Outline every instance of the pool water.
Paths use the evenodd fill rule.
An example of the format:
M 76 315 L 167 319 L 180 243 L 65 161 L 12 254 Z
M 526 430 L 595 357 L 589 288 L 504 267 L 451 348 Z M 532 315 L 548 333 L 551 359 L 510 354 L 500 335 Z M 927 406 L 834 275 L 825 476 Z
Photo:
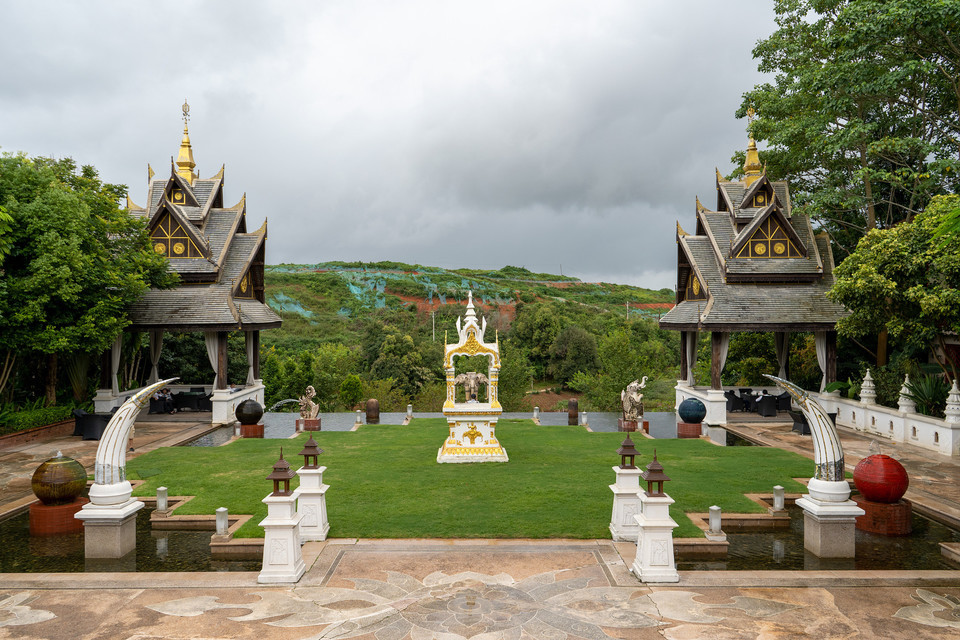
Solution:
M 83 532 L 33 538 L 29 532 L 29 517 L 27 512 L 0 522 L 0 573 L 21 573 L 123 571 L 129 572 L 208 571 L 261 571 L 261 560 L 216 560 L 211 557 L 209 545 L 213 531 L 153 531 L 150 525 L 151 508 L 142 508 L 137 515 L 137 548 L 122 559 L 85 559 Z
M 960 542 L 960 533 L 915 513 L 912 520 L 913 532 L 907 536 L 885 536 L 856 530 L 856 557 L 851 559 L 831 559 L 819 558 L 803 548 L 803 510 L 791 504 L 787 509 L 791 519 L 790 529 L 769 532 L 727 533 L 729 545 L 727 559 L 718 560 L 678 561 L 677 569 L 682 570 L 956 570 L 960 567 L 941 556 L 939 542 Z

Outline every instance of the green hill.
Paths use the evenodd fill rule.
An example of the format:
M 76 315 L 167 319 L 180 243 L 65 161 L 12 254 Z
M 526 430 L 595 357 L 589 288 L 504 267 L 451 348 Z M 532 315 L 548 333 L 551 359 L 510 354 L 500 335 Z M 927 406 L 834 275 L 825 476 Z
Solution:
M 458 269 L 453 270 L 394 262 L 328 262 L 309 265 L 283 264 L 266 266 L 266 302 L 285 320 L 282 329 L 263 333 L 265 344 L 281 347 L 302 345 L 304 341 L 356 344 L 360 341 L 358 320 L 375 314 L 387 317 L 403 311 L 416 312 L 420 323 L 431 324 L 431 311 L 443 318 L 459 316 L 467 299 L 467 292 L 472 290 L 475 303 L 499 331 L 507 331 L 519 304 L 548 300 L 578 305 L 594 312 L 657 318 L 672 306 L 675 294 L 669 289 L 652 290 L 626 285 L 603 283 L 586 283 L 572 277 L 532 272 L 524 268 L 507 266 L 497 270 Z

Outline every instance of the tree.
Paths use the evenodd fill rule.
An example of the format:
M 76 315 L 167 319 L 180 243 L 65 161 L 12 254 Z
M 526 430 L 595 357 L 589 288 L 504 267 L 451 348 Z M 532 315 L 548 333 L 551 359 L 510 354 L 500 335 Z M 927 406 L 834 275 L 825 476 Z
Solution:
M 944 333 L 960 331 L 960 236 L 941 247 L 936 235 L 946 215 L 960 207 L 960 196 L 941 196 L 934 199 L 926 210 L 909 223 L 903 223 L 892 229 L 870 231 L 861 241 L 854 252 L 835 270 L 836 282 L 828 294 L 829 298 L 844 305 L 851 313 L 837 324 L 839 333 L 852 337 L 874 334 L 886 329 L 891 337 L 901 341 L 906 348 L 929 349 L 948 378 L 956 378 L 960 364 L 945 357 Z
M 388 331 L 381 344 L 378 358 L 374 362 L 371 368 L 371 374 L 378 379 L 393 379 L 402 392 L 409 398 L 415 396 L 423 386 L 432 376 L 430 369 L 423 365 L 422 357 L 410 335 L 402 335 L 396 331 Z
M 504 411 L 519 411 L 523 409 L 522 402 L 530 385 L 532 376 L 532 369 L 522 349 L 515 347 L 512 341 L 506 340 L 501 343 L 500 353 L 501 357 L 501 367 L 498 378 L 498 397 Z
M 0 287 L 3 293 L 0 314 L 0 363 L 5 363 L 0 375 L 0 384 L 7 381 L 13 366 L 12 354 L 32 353 L 46 356 L 46 403 L 55 404 L 58 356 L 79 352 L 98 353 L 106 349 L 129 323 L 125 310 L 150 287 L 163 288 L 175 285 L 178 276 L 168 271 L 166 259 L 152 251 L 144 222 L 130 216 L 117 205 L 127 188 L 102 182 L 93 166 L 78 169 L 71 159 L 56 160 L 4 154 L 0 158 L 0 202 L 13 221 L 12 228 L 2 236 L 8 238 L 9 250 L 0 273 Z
M 772 176 L 790 181 L 794 205 L 824 225 L 844 253 L 851 252 L 864 232 L 877 227 L 886 228 L 917 215 L 937 193 L 956 192 L 960 130 L 957 115 L 960 98 L 960 0 L 776 0 L 775 9 L 778 29 L 753 49 L 761 71 L 776 74 L 773 82 L 761 84 L 745 94 L 738 116 L 743 117 L 751 106 L 759 116 L 750 127 L 755 139 L 769 141 L 769 149 L 760 155 Z
M 564 329 L 556 338 L 550 348 L 550 363 L 547 371 L 561 384 L 567 384 L 577 372 L 581 371 L 589 374 L 597 372 L 598 367 L 597 342 L 593 335 L 576 325 L 571 325 Z
M 539 379 L 545 373 L 550 359 L 550 348 L 563 328 L 555 305 L 544 303 L 536 303 L 520 307 L 512 326 L 512 337 L 526 348 L 529 360 L 534 369 L 536 375 Z
M 362 384 L 359 375 L 355 374 L 350 374 L 343 379 L 339 391 L 340 402 L 347 408 L 352 408 L 360 403 L 362 399 Z

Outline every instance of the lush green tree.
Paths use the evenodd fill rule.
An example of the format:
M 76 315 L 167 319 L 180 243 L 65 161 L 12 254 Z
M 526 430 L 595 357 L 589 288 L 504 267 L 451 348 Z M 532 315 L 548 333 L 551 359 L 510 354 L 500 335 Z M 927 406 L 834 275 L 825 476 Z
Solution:
M 362 399 L 362 395 L 363 391 L 360 376 L 356 374 L 350 374 L 345 377 L 342 382 L 339 391 L 339 395 L 340 401 L 344 407 L 351 408 L 359 404 Z
M 620 405 L 620 394 L 632 380 L 646 376 L 653 378 L 662 376 L 670 370 L 673 356 L 664 343 L 654 338 L 640 342 L 630 328 L 624 327 L 602 337 L 598 346 L 600 369 L 594 376 L 580 371 L 574 377 L 569 386 L 583 393 L 587 403 L 585 408 L 597 410 L 616 410 Z
M 371 374 L 378 380 L 393 379 L 401 391 L 408 397 L 414 397 L 423 386 L 427 382 L 433 377 L 430 368 L 424 365 L 422 357 L 411 336 L 388 330 L 380 346 L 379 355 L 371 367 Z
M 167 287 L 176 284 L 176 276 L 168 271 L 166 259 L 152 251 L 144 222 L 131 217 L 117 205 L 127 188 L 102 182 L 93 166 L 79 168 L 71 159 L 54 160 L 6 154 L 0 156 L 0 202 L 13 222 L 8 231 L 0 231 L 8 251 L 0 275 L 3 301 L 0 305 L 0 363 L 5 362 L 5 371 L 0 372 L 0 383 L 6 382 L 12 367 L 12 354 L 25 353 L 44 354 L 47 366 L 46 398 L 49 405 L 56 402 L 58 356 L 79 352 L 98 353 L 108 348 L 115 338 L 129 323 L 125 310 L 150 287 Z
M 511 335 L 515 341 L 523 345 L 536 376 L 541 378 L 546 373 L 550 358 L 550 348 L 563 328 L 558 311 L 557 305 L 548 303 L 536 303 L 520 306 L 512 326 Z
M 762 157 L 773 177 L 790 180 L 794 206 L 820 221 L 843 250 L 838 257 L 852 250 L 866 230 L 894 225 L 921 212 L 934 194 L 957 191 L 960 144 L 960 123 L 957 118 L 960 95 L 960 0 L 775 0 L 777 31 L 758 43 L 754 51 L 760 70 L 775 77 L 746 93 L 738 115 L 742 117 L 753 106 L 758 116 L 750 128 L 755 138 L 770 142 Z M 742 152 L 734 160 L 742 163 Z
M 511 340 L 501 341 L 501 368 L 498 379 L 498 396 L 504 411 L 520 411 L 524 408 L 522 402 L 527 391 L 530 387 L 532 376 L 532 369 L 523 350 L 514 346 Z
M 902 342 L 905 347 L 917 350 L 928 349 L 949 378 L 956 377 L 960 364 L 945 358 L 944 333 L 960 331 L 960 242 L 952 242 L 942 247 L 935 236 L 946 215 L 960 206 L 960 196 L 942 196 L 934 199 L 926 210 L 909 223 L 903 223 L 891 229 L 870 231 L 861 241 L 854 252 L 835 270 L 836 282 L 827 297 L 844 305 L 851 313 L 838 322 L 838 332 L 854 338 L 877 333 L 886 329 L 891 337 Z
M 581 371 L 588 374 L 595 373 L 598 369 L 598 361 L 597 342 L 594 336 L 579 326 L 571 325 L 562 330 L 550 347 L 550 361 L 547 372 L 562 384 L 567 384 L 577 372 Z

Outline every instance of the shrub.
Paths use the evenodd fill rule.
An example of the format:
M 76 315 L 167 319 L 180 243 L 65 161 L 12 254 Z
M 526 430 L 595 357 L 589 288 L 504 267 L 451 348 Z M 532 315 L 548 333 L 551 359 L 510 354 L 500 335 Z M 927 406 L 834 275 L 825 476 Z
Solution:
M 17 432 L 36 427 L 55 423 L 71 418 L 72 406 L 53 406 L 10 412 L 4 412 L 5 417 L 3 422 L 0 426 L 0 435 Z

